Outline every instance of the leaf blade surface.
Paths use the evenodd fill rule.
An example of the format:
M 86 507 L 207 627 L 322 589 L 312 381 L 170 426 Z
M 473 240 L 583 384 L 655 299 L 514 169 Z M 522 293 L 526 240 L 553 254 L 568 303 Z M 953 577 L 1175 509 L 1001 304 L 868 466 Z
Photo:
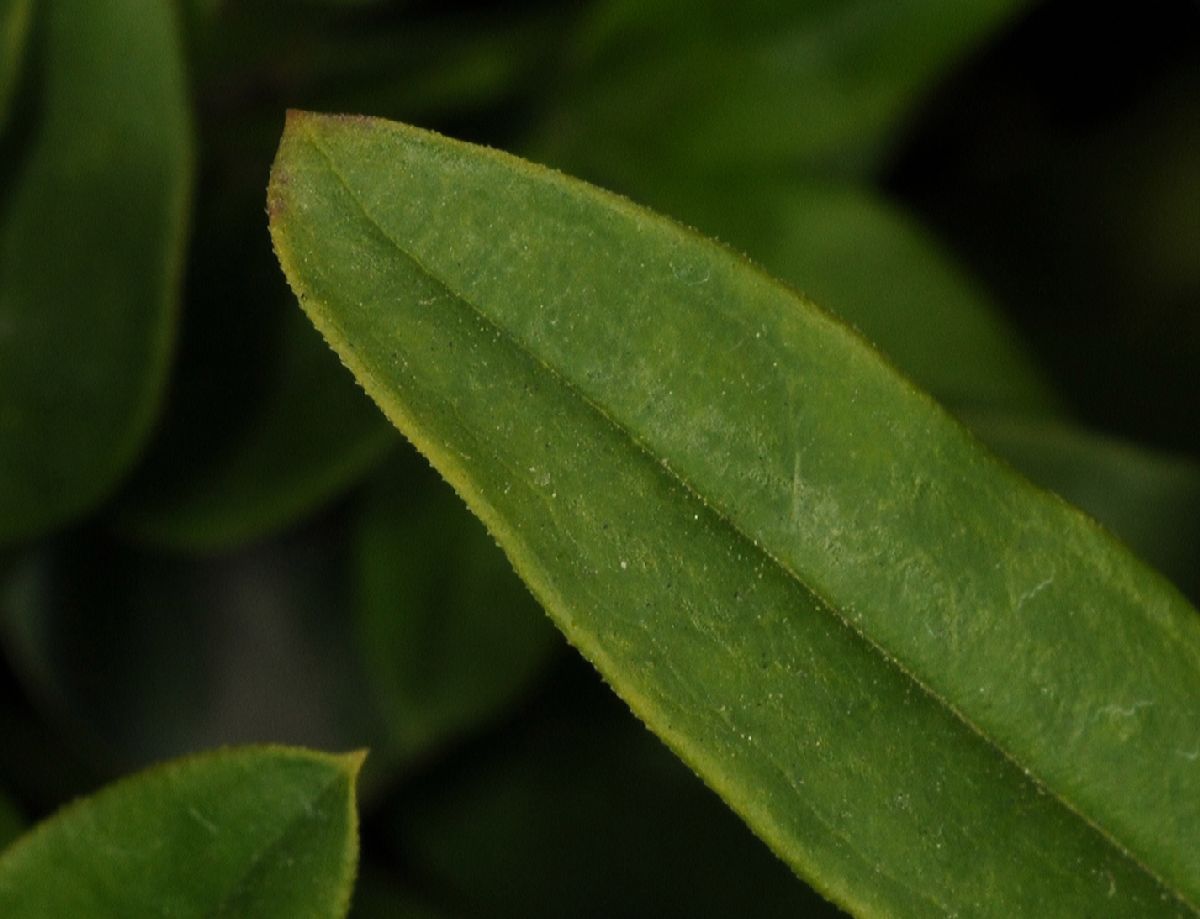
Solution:
M 482 517 L 560 626 L 633 708 L 792 865 L 841 903 L 866 912 L 1012 911 L 1052 901 L 1067 909 L 1125 909 L 1185 911 L 1170 895 L 1195 897 L 1192 800 L 1183 792 L 1198 780 L 1185 753 L 1196 731 L 1200 634 L 1188 604 L 1081 515 L 1022 481 L 845 328 L 727 252 L 621 200 L 508 157 L 382 121 L 293 114 L 273 174 L 269 203 L 277 251 L 302 304 L 364 386 Z M 1117 612 L 1095 599 L 1077 611 L 1071 593 L 1100 571 Z M 1102 650 L 1085 671 L 1056 663 L 1056 655 L 1087 655 Z M 1048 548 L 1062 569 L 1038 565 Z
M 658 184 L 650 205 L 745 253 L 772 275 L 790 285 L 858 331 L 888 357 L 910 379 L 953 410 L 986 406 L 1036 415 L 1051 415 L 1061 410 L 1058 399 L 1002 313 L 929 231 L 905 211 L 877 193 L 850 185 L 787 182 L 761 177 L 748 177 L 727 187 L 706 183 Z

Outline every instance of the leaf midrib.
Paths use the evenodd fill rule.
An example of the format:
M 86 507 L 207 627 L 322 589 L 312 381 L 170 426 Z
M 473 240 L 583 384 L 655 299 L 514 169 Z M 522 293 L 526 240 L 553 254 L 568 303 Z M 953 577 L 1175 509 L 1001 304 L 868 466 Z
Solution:
M 744 795 L 740 787 L 730 782 L 720 763 L 707 755 L 702 745 L 695 744 L 690 737 L 661 724 L 655 729 L 671 749 L 750 826 L 784 862 L 790 864 L 793 860 L 782 846 L 782 841 L 794 837 L 769 811 L 755 806 L 753 799 Z M 955 911 L 922 889 L 912 886 L 907 875 L 898 875 L 882 867 L 878 861 L 863 854 L 853 837 L 847 835 L 801 798 L 793 798 L 809 818 L 831 837 L 839 841 L 867 871 L 887 878 L 915 899 L 934 905 L 943 915 L 953 915 Z M 514 563 L 543 606 L 556 605 L 566 610 L 572 607 L 543 576 L 539 577 L 534 564 L 521 569 L 520 551 L 532 554 L 519 535 L 506 525 L 501 517 L 490 519 L 488 513 L 475 510 L 494 534 L 505 533 L 519 545 Z M 816 869 L 811 861 L 803 865 L 813 873 L 800 874 L 815 889 L 829 899 L 846 907 L 867 908 L 869 901 L 856 900 L 854 889 L 829 883 Z M 361 380 L 368 394 L 383 393 L 387 390 L 375 373 L 350 348 L 350 357 L 343 356 L 349 369 Z M 442 459 L 454 471 L 441 470 L 458 490 L 482 496 L 480 490 L 472 481 L 472 475 L 444 454 Z M 419 433 L 419 427 L 402 405 L 381 397 L 381 401 L 404 417 L 415 428 L 405 432 L 424 454 L 428 452 L 431 458 L 440 452 Z M 613 672 L 620 671 L 601 645 L 589 642 L 590 648 L 579 648 L 602 673 L 607 673 L 599 661 L 607 661 Z M 796 781 L 769 751 L 759 745 L 759 750 L 783 783 L 793 790 L 797 788 Z M 336 337 L 349 348 L 349 344 L 336 325 L 318 314 L 311 317 L 325 337 Z M 640 698 L 645 711 L 636 703 L 627 699 L 634 713 L 648 725 L 657 712 L 655 704 Z M 501 333 L 504 341 L 518 354 L 541 365 L 505 333 Z M 389 247 L 398 247 L 366 213 L 370 226 Z M 466 307 L 474 314 L 476 310 L 442 284 L 442 288 L 453 302 Z M 572 645 L 580 644 L 570 622 L 562 626 Z M 561 376 L 548 366 L 545 371 L 557 380 Z M 702 772 L 699 766 L 702 762 L 712 769 L 712 773 Z M 423 269 L 401 249 L 399 254 Z M 346 183 L 336 173 L 336 167 L 329 163 L 343 187 Z M 495 328 L 495 324 L 483 317 L 489 328 Z M 717 516 L 718 525 L 727 526 L 726 522 Z M 280 256 L 286 265 L 286 256 L 281 248 Z M 649 457 L 649 452 L 639 447 L 639 451 Z M 613 427 L 624 436 L 624 428 Z M 549 597 L 538 593 L 539 586 Z M 584 403 L 597 412 L 590 401 Z M 313 303 L 301 295 L 305 303 Z M 734 531 L 737 539 L 743 538 Z M 762 555 L 769 562 L 771 557 Z
M 235 905 L 244 892 L 249 882 L 269 855 L 276 850 L 301 827 L 310 821 L 316 806 L 339 791 L 343 774 L 336 769 L 318 792 L 308 797 L 308 802 L 283 823 L 278 832 L 256 849 L 251 858 L 244 863 L 242 868 L 216 905 L 212 916 L 217 917 L 227 915 L 227 911 Z
M 671 465 L 668 459 L 656 455 L 631 428 L 614 417 L 608 410 L 585 393 L 565 374 L 551 365 L 527 344 L 457 291 L 437 273 L 433 272 L 391 235 L 369 210 L 361 197 L 339 169 L 332 155 L 321 142 L 309 121 L 303 123 L 305 137 L 326 163 L 330 173 L 342 187 L 369 225 L 404 259 L 503 338 L 626 439 L 651 463 L 714 514 L 718 521 L 808 593 L 832 618 L 858 637 L 888 665 L 897 670 L 933 702 L 948 712 L 961 724 L 1009 764 L 1026 775 L 1060 805 L 1099 835 L 1101 839 L 1148 876 L 1190 911 L 1200 916 L 1200 908 L 1153 870 L 1108 830 L 1084 813 L 1056 788 L 1050 786 L 956 707 L 928 685 L 872 637 L 859 628 L 801 576 L 745 531 L 721 505 L 712 501 Z

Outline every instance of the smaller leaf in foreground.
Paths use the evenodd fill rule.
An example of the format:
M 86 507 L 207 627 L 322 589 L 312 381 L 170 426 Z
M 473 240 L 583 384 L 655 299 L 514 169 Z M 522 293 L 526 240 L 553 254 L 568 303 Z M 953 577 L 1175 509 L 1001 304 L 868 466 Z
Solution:
M 150 915 L 198 918 L 222 915 L 288 919 L 337 919 L 347 912 L 357 859 L 357 818 L 353 793 L 363 754 L 330 755 L 292 748 L 264 747 L 219 751 L 174 762 L 124 780 L 63 810 L 20 839 L 0 856 L 0 914 L 9 919 L 77 916 L 98 919 Z

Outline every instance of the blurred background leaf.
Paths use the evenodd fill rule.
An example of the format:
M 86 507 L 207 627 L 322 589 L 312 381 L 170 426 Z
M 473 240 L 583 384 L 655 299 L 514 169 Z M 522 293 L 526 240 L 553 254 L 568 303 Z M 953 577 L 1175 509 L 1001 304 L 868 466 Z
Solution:
M 32 20 L 33 0 L 0 0 L 0 135 L 4 130 L 8 119 L 10 103 L 18 83 L 25 54 L 25 47 Z
M 800 4 L 761 0 L 732 5 L 715 0 L 607 0 L 594 6 L 589 22 L 569 49 L 571 63 L 557 107 L 534 151 L 590 177 L 626 188 L 649 185 L 681 169 L 695 181 L 726 175 L 774 169 L 841 177 L 868 175 L 875 171 L 927 90 L 999 27 L 1028 5 L 1024 0 L 822 0 Z
M 123 502 L 121 524 L 130 535 L 153 546 L 206 552 L 226 551 L 259 539 L 299 520 L 342 493 L 378 463 L 397 442 L 396 436 L 295 309 L 273 314 L 260 299 L 258 311 L 239 296 L 223 302 L 242 307 L 244 315 L 278 320 L 273 336 L 250 336 L 230 342 L 226 333 L 231 323 L 219 322 L 228 311 L 218 306 L 197 318 L 212 325 L 187 337 L 173 404 L 181 409 L 169 418 Z M 232 275 L 245 281 L 248 272 Z
M 136 457 L 161 404 L 160 391 L 173 338 L 191 160 L 188 108 L 171 5 L 127 1 L 45 0 L 40 6 L 42 89 L 36 127 L 0 205 L 0 544 L 26 539 L 89 509 L 111 490 Z
M 1079 26 L 1078 7 L 1069 2 L 1041 3 L 1021 25 L 974 59 L 959 80 L 947 83 L 890 168 L 886 184 L 949 238 L 969 266 L 997 295 L 1087 425 L 1200 456 L 1200 393 L 1195 369 L 1200 362 L 1200 63 L 1200 4 L 1178 0 L 1156 4 L 1146 15 L 1124 16 L 1107 9 L 1089 20 L 1087 41 L 1070 41 Z
M 481 22 L 410 22 L 391 11 L 363 16 L 355 4 L 302 5 L 280 20 L 277 5 L 252 1 L 222 8 L 218 27 L 192 26 L 193 55 L 201 128 L 201 174 L 182 329 L 182 346 L 170 393 L 171 407 L 142 467 L 122 500 L 122 527 L 148 544 L 175 549 L 224 552 L 280 530 L 341 494 L 375 466 L 398 439 L 295 306 L 279 272 L 262 221 L 262 195 L 286 105 L 394 113 L 397 117 L 454 120 L 482 114 L 526 89 L 543 63 L 551 19 L 543 13 L 489 18 Z
M 3 599 L 5 648 L 31 695 L 110 775 L 189 751 L 235 743 L 286 742 L 330 749 L 347 749 L 369 740 L 369 714 L 358 702 L 364 696 L 346 623 L 346 595 L 337 524 L 300 531 L 236 555 L 201 559 L 142 550 L 100 533 L 85 531 L 56 541 L 28 558 L 11 579 Z
M 0 736 L 5 740 L 0 746 L 0 773 L 5 791 L 18 803 L 21 814 L 45 815 L 66 801 L 94 788 L 103 777 L 100 767 L 86 759 L 73 741 L 67 737 L 34 706 L 8 665 L 0 668 Z M 7 665 L 8 659 L 0 658 Z
M 497 718 L 529 693 L 561 640 L 494 543 L 439 479 L 406 446 L 356 500 L 304 526 L 236 553 L 200 557 L 143 548 L 110 534 L 86 531 L 57 540 L 18 563 L 0 600 L 6 650 L 34 700 L 110 775 L 193 750 L 231 744 L 274 742 L 330 749 L 370 746 L 375 750 L 365 776 L 368 794 L 467 732 Z
M 433 906 L 391 881 L 387 876 L 372 872 L 358 877 L 350 917 L 354 919 L 452 919 L 456 914 L 450 911 Z

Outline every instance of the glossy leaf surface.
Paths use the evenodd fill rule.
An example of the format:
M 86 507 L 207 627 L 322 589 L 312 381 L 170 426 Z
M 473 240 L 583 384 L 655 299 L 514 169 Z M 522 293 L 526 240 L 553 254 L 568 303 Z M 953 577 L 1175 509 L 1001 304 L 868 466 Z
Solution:
M 629 702 L 783 857 L 837 900 L 857 910 L 921 915 L 962 910 L 1010 914 L 1015 910 L 1186 912 L 1197 901 L 1200 621 L 1179 594 L 1082 515 L 1019 478 L 845 328 L 727 252 L 619 199 L 505 156 L 387 122 L 293 114 L 274 170 L 268 203 L 277 251 L 302 304 L 364 385 L 483 518 L 561 627 Z
M 28 537 L 83 511 L 110 491 L 135 457 L 156 414 L 171 343 L 190 173 L 189 127 L 180 54 L 171 4 L 132 1 L 46 0 L 38 6 L 42 94 L 36 127 L 6 200 L 0 242 L 0 544 Z
M 333 919 L 346 915 L 357 856 L 357 821 L 354 800 L 355 778 L 363 758 L 360 754 L 337 756 L 287 748 L 242 748 L 198 756 L 162 766 L 125 780 L 67 808 L 20 839 L 0 856 L 0 914 L 15 919 L 52 916 L 125 917 L 139 915 L 206 917 L 217 915 Z

